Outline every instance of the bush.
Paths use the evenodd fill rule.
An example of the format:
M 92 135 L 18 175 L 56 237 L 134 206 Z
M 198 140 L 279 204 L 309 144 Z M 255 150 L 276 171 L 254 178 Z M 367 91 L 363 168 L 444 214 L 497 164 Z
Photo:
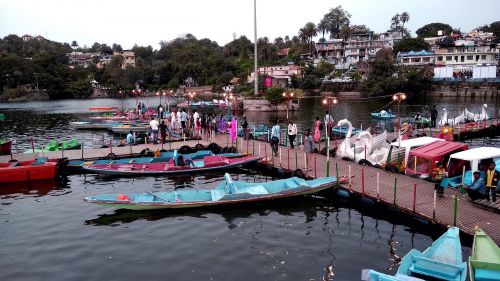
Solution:
M 265 96 L 266 100 L 270 101 L 273 104 L 277 104 L 283 101 L 283 94 L 285 91 L 285 89 L 280 87 L 272 87 L 268 89 L 266 94 Z

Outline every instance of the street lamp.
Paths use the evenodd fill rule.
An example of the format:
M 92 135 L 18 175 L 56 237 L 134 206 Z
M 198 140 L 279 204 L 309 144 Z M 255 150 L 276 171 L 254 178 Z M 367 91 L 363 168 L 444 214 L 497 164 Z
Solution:
M 191 100 L 194 100 L 196 94 L 195 92 L 192 92 L 188 93 L 188 112 L 192 111 L 191 110 L 190 105 Z
M 400 120 L 400 106 L 401 102 L 403 102 L 406 98 L 407 97 L 405 93 L 400 92 L 393 95 L 393 101 L 398 103 L 398 127 L 399 129 L 401 125 Z
M 285 92 L 284 91 L 283 96 L 286 100 L 286 105 L 287 111 L 285 112 L 287 112 L 286 116 L 287 120 L 289 117 L 289 113 L 288 115 L 289 109 L 289 102 L 292 97 L 293 99 L 294 93 L 292 92 Z
M 121 97 L 121 110 L 123 114 L 124 111 L 124 100 L 123 102 L 124 95 L 124 91 L 120 90 L 119 89 L 119 93 Z
M 336 97 L 326 97 L 322 100 L 322 104 L 326 106 L 328 109 L 329 114 L 328 121 L 325 115 L 325 121 L 324 119 L 325 125 L 325 146 L 327 159 L 326 164 L 326 171 L 328 177 L 330 174 L 330 155 L 329 151 L 330 143 L 330 136 L 332 128 L 327 124 L 329 124 L 332 117 L 331 116 L 330 106 L 335 106 L 338 102 Z

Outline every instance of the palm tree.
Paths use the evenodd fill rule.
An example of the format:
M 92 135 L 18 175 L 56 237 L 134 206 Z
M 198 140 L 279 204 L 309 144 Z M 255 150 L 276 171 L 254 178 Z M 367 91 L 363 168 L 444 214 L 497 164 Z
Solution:
M 326 19 L 324 18 L 318 23 L 317 27 L 317 31 L 322 33 L 323 43 L 325 40 L 325 34 L 328 30 L 328 23 Z
M 341 36 L 343 41 L 343 60 L 344 64 L 346 60 L 345 57 L 346 45 L 348 40 L 352 33 L 352 29 L 347 25 L 341 28 L 340 33 Z
M 395 15 L 391 18 L 391 29 L 397 30 L 398 28 L 399 30 L 400 22 L 400 15 L 399 13 Z
M 330 38 L 340 38 L 340 31 L 342 27 L 350 24 L 350 20 L 351 14 L 344 10 L 341 6 L 336 6 L 338 7 L 333 8 L 326 14 L 324 16 L 322 20 L 326 24 L 327 28 L 327 32 L 330 33 Z
M 403 12 L 403 14 L 402 12 L 400 16 L 400 20 L 402 23 L 402 30 L 404 27 L 405 23 L 409 21 L 410 17 L 410 16 L 407 12 Z

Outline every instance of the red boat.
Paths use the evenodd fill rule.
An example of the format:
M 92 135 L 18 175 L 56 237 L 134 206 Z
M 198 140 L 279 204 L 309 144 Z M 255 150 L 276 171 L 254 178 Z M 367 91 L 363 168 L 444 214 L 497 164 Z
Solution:
M 12 139 L 0 139 L 0 155 L 10 155 L 11 153 Z
M 39 159 L 37 160 L 25 161 L 4 163 L 0 163 L 0 183 L 25 182 L 34 181 L 55 179 L 57 175 L 58 162 L 46 161 L 45 159 L 41 160 Z

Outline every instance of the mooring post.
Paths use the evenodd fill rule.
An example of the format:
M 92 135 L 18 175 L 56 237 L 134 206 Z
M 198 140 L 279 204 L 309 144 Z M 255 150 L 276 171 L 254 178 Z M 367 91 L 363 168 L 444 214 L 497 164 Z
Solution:
M 279 151 L 279 159 L 280 167 L 282 167 L 282 149 L 280 146 Z
M 455 195 L 453 195 L 454 205 L 454 213 L 453 218 L 454 216 L 453 225 L 456 226 L 457 217 L 458 201 L 458 197 Z
M 462 189 L 464 186 L 465 172 L 465 165 L 463 166 L 462 177 Z
M 129 145 L 130 153 L 130 157 L 132 154 L 132 147 L 133 146 Z
M 365 145 L 364 148 L 364 159 L 367 160 L 367 145 Z
M 81 158 L 83 161 L 84 157 L 84 142 L 82 139 L 81 144 Z
M 304 169 L 306 172 L 307 175 L 307 157 L 305 151 L 304 154 Z
M 255 140 L 253 140 L 252 143 L 252 155 L 255 155 Z M 260 152 L 258 153 L 260 154 Z M 258 156 L 260 157 L 260 155 Z
M 326 154 L 327 158 L 326 163 L 326 176 L 329 177 L 330 175 L 330 165 L 329 148 L 329 136 L 327 139 Z
M 315 169 L 314 173 L 314 177 L 317 178 L 317 160 L 316 162 L 317 158 L 315 155 L 314 160 L 314 169 Z
M 249 141 L 247 137 L 246 143 L 246 147 L 247 155 L 249 155 Z
M 261 156 L 261 144 L 259 141 L 258 146 L 258 154 L 260 158 Z
M 348 165 L 348 176 L 349 190 L 352 191 L 351 188 L 352 190 L 351 175 L 351 167 L 352 166 Z M 338 166 L 336 162 L 337 172 L 338 170 Z
M 337 186 L 339 186 L 339 174 L 338 163 L 335 163 L 336 169 L 336 178 Z M 350 179 L 349 180 L 350 182 Z
M 265 144 L 264 147 L 265 158 L 266 164 L 268 162 L 267 153 L 267 144 Z
M 380 195 L 380 174 L 381 173 L 377 172 L 377 181 L 376 185 L 377 191 L 377 200 L 379 199 Z
M 32 152 L 35 153 L 35 149 L 33 137 L 31 137 L 31 140 Z
M 356 145 L 354 145 L 354 149 L 353 150 L 354 154 L 354 158 L 353 161 L 356 162 Z
M 397 183 L 397 177 L 395 177 L 394 180 L 394 192 L 393 205 L 396 205 L 396 199 Z
M 112 140 L 110 140 L 109 143 L 110 153 L 112 153 Z
M 362 181 L 362 193 L 364 196 L 365 192 L 365 180 L 364 171 L 363 167 L 361 171 Z
M 298 168 L 298 153 L 299 152 L 295 151 L 295 165 L 296 163 L 295 167 L 296 169 L 295 170 L 299 169 Z
M 436 209 L 436 202 L 437 194 L 437 190 L 434 190 L 433 199 L 433 221 L 435 221 Z
M 61 148 L 61 158 L 64 158 L 64 148 Z
M 226 134 L 226 147 L 230 146 L 229 145 L 229 136 L 230 135 Z
M 413 212 L 415 212 L 416 208 L 416 186 L 417 188 L 416 182 L 413 187 Z

